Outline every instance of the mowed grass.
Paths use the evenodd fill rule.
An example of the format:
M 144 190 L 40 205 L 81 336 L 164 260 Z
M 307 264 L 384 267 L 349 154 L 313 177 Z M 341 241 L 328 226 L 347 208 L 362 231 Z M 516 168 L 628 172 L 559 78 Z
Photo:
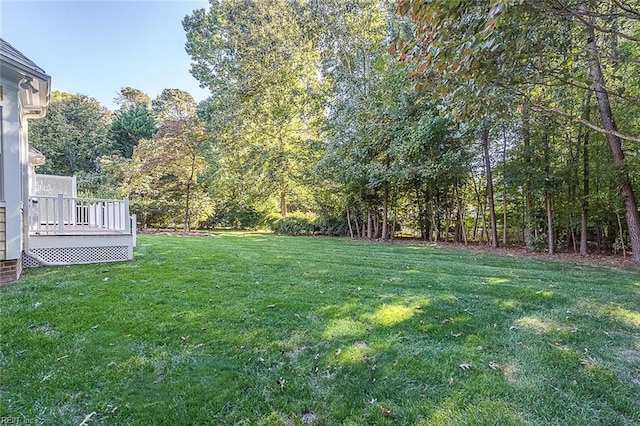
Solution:
M 90 414 L 89 424 L 128 425 L 183 425 L 230 424 L 263 425 L 459 424 L 620 425 L 640 424 L 640 271 L 491 255 L 424 245 L 385 244 L 325 238 L 281 237 L 257 233 L 224 233 L 217 236 L 140 236 L 134 262 L 29 270 L 20 282 L 0 289 L 0 417 L 49 425 L 78 425 Z

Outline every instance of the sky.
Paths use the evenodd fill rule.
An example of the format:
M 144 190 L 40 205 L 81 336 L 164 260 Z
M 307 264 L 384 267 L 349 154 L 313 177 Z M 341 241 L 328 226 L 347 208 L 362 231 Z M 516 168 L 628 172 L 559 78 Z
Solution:
M 117 0 L 105 1 L 83 0 L 68 1 L 48 0 L 0 0 L 0 36 L 25 55 L 52 77 L 52 90 L 88 95 L 96 99 L 104 106 L 113 111 L 117 108 L 114 99 L 122 87 L 130 86 L 143 91 L 153 98 L 166 88 L 176 88 L 186 90 L 199 102 L 209 96 L 208 90 L 199 87 L 199 83 L 190 73 L 190 58 L 184 48 L 186 39 L 181 20 L 195 9 L 208 7 L 208 0 Z

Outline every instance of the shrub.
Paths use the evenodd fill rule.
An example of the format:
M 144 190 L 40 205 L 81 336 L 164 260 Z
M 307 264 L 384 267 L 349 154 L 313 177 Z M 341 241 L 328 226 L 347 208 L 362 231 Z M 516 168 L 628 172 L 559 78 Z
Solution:
M 264 219 L 264 215 L 253 206 L 229 204 L 229 205 L 224 204 L 219 206 L 215 209 L 215 213 L 208 217 L 206 225 L 211 228 L 216 227 L 240 229 L 253 229 L 258 227 Z
M 315 224 L 316 232 L 322 235 L 331 236 L 337 236 L 341 237 L 349 235 L 349 230 L 348 225 L 345 220 L 337 217 L 325 215 L 321 215 L 315 220 Z
M 288 216 L 284 217 L 274 214 L 268 216 L 267 221 L 267 226 L 275 233 L 281 235 L 311 235 L 316 232 L 315 215 L 311 214 L 307 214 L 300 212 L 291 212 Z

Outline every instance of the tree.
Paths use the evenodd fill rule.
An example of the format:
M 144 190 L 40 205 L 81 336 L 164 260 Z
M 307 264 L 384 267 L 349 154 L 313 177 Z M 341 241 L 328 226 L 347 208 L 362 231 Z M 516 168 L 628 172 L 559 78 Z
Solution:
M 47 159 L 46 163 L 40 170 L 45 173 L 64 175 L 71 175 L 88 176 L 96 173 L 99 157 L 107 153 L 109 148 L 108 135 L 110 116 L 109 111 L 93 98 L 85 95 L 54 91 L 51 95 L 51 99 L 47 115 L 41 120 L 33 121 L 29 127 L 29 138 L 30 144 L 41 151 Z
M 125 158 L 131 158 L 135 147 L 141 139 L 149 139 L 155 134 L 157 130 L 155 118 L 146 104 L 131 104 L 115 112 L 109 135 L 112 141 L 112 150 L 117 154 Z
M 152 109 L 156 119 L 160 126 L 167 122 L 173 122 L 183 120 L 187 120 L 194 116 L 196 112 L 197 104 L 191 95 L 186 91 L 179 89 L 164 89 L 152 102 Z
M 125 110 L 132 106 L 144 105 L 150 108 L 151 104 L 151 98 L 145 93 L 138 89 L 131 87 L 127 86 L 122 88 L 117 96 L 114 100 L 116 104 L 120 105 L 120 110 Z
M 245 151 L 253 169 L 267 177 L 266 182 L 277 197 L 281 215 L 285 216 L 291 203 L 289 197 L 303 187 L 310 156 L 314 157 L 315 123 L 318 115 L 316 62 L 317 56 L 311 32 L 303 31 L 305 14 L 300 1 L 239 1 L 230 0 L 211 3 L 210 10 L 199 9 L 184 19 L 183 23 L 187 36 L 187 50 L 193 60 L 191 73 L 214 93 L 224 95 L 225 114 L 233 120 L 234 143 L 239 150 Z
M 211 202 L 200 184 L 199 179 L 207 170 L 206 155 L 209 148 L 209 140 L 204 132 L 204 125 L 196 113 L 196 103 L 188 92 L 177 89 L 165 89 L 153 102 L 154 111 L 160 122 L 159 130 L 149 139 L 141 139 L 138 146 L 134 147 L 132 160 L 125 168 L 125 192 L 130 196 L 134 210 L 140 212 L 143 224 L 181 222 L 184 232 L 197 228 L 200 222 L 206 220 L 211 212 Z
M 624 203 L 635 261 L 640 261 L 640 224 L 620 139 L 640 141 L 633 135 L 620 133 L 613 119 L 610 94 L 614 93 L 618 100 L 633 101 L 623 95 L 624 90 L 614 91 L 601 66 L 604 60 L 609 63 L 607 70 L 614 70 L 633 61 L 602 47 L 606 42 L 615 45 L 639 41 L 633 34 L 637 31 L 640 14 L 636 6 L 624 1 L 593 1 L 586 5 L 582 0 L 524 0 L 517 2 L 494 0 L 486 4 L 467 0 L 455 2 L 439 0 L 426 3 L 413 0 L 400 0 L 398 4 L 398 12 L 411 18 L 416 24 L 413 32 L 398 43 L 403 58 L 411 58 L 415 61 L 413 77 L 417 79 L 419 86 L 428 86 L 443 96 L 458 116 L 464 118 L 473 115 L 477 109 L 477 105 L 497 97 L 502 100 L 535 100 L 532 96 L 548 87 L 563 87 L 569 91 L 574 87 L 593 90 L 598 99 L 602 125 L 594 123 L 561 108 L 555 103 L 530 103 L 531 110 L 555 114 L 578 122 L 606 135 L 618 173 L 618 183 Z M 587 79 L 584 70 L 589 70 Z

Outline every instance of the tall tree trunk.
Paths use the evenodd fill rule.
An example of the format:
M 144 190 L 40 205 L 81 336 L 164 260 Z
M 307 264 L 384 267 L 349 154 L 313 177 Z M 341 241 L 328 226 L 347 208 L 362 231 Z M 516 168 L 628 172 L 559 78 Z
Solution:
M 444 241 L 447 242 L 449 241 L 450 226 L 451 218 L 451 213 L 449 209 L 447 208 L 445 212 L 445 234 Z
M 420 229 L 420 235 L 421 239 L 426 240 L 426 226 L 424 220 L 425 214 L 422 205 L 419 189 L 416 185 L 415 190 L 415 194 L 418 211 L 418 222 Z
M 589 128 L 583 127 L 582 141 L 583 147 L 583 187 L 581 205 L 581 222 L 580 245 L 580 255 L 585 256 L 588 254 L 588 220 L 589 198 Z M 590 105 L 592 96 L 592 92 L 589 88 L 586 92 L 582 118 L 588 122 L 590 118 Z
M 607 133 L 606 136 L 617 171 L 617 182 L 624 201 L 626 220 L 631 243 L 633 261 L 640 264 L 640 218 L 629 174 L 624 163 L 624 154 L 620 138 L 612 133 Z M 600 64 L 593 28 L 587 26 L 587 50 L 589 54 L 589 73 L 597 99 L 604 130 L 611 132 L 617 132 L 617 127 L 614 120 L 610 102 Z
M 555 254 L 555 236 L 553 224 L 553 213 L 552 190 L 548 181 L 545 185 L 545 201 L 547 217 L 548 252 L 551 255 Z M 547 123 L 547 118 L 543 116 L 543 133 L 542 137 L 543 141 L 545 167 L 545 178 L 550 179 L 551 177 L 550 162 L 550 154 L 549 131 Z
M 389 194 L 389 190 L 387 186 L 385 186 L 383 194 L 383 212 L 381 236 L 381 240 L 387 240 L 389 235 L 388 228 L 388 210 Z
M 377 211 L 374 211 L 374 215 L 373 219 L 374 221 L 374 225 L 373 234 L 375 239 L 379 238 L 380 236 L 380 217 Z
M 484 152 L 487 183 L 487 199 L 489 207 L 491 232 L 491 245 L 494 249 L 499 247 L 495 209 L 493 185 L 491 167 L 491 163 L 489 155 L 489 134 L 488 129 L 484 128 L 482 131 L 482 143 Z
M 433 241 L 437 243 L 439 241 L 440 233 L 439 220 L 437 220 L 436 203 L 434 199 L 431 204 L 432 209 L 431 222 L 433 236 Z
M 184 232 L 189 232 L 190 222 L 190 216 L 189 212 L 190 208 L 190 190 L 191 182 L 189 181 L 186 186 L 185 203 L 184 221 L 183 228 Z
M 507 193 L 506 174 L 507 152 L 507 140 L 505 126 L 504 128 L 504 122 L 502 123 L 503 143 L 502 162 L 503 168 L 502 172 L 503 182 L 503 230 L 503 245 L 506 246 L 507 244 Z
M 476 184 L 475 178 L 476 177 L 472 176 L 472 180 L 474 192 L 476 199 L 476 206 L 474 222 L 472 237 L 473 240 L 481 242 L 482 236 L 479 240 L 477 237 L 478 224 L 480 216 L 481 207 L 482 203 L 478 188 L 478 184 Z
M 373 236 L 373 219 L 371 211 L 371 207 L 369 207 L 367 211 L 367 238 L 372 240 Z
M 459 227 L 461 235 L 465 246 L 468 242 L 466 233 L 465 224 L 464 212 L 462 204 L 462 197 L 460 196 L 460 192 L 458 186 L 457 182 L 454 188 L 457 205 L 457 220 L 459 220 Z
M 347 208 L 347 213 L 346 211 L 348 227 L 349 231 L 350 237 L 352 240 L 354 237 L 353 229 L 352 227 L 349 208 Z
M 624 233 L 620 216 L 618 212 L 616 212 L 616 216 L 618 224 L 618 237 L 620 242 L 620 246 L 623 254 L 623 257 L 626 258 L 626 244 L 624 240 Z
M 524 240 L 527 249 L 532 249 L 532 219 L 531 214 L 532 206 L 531 183 L 531 157 L 530 134 L 530 128 L 529 109 L 527 101 L 524 102 L 522 116 L 522 128 L 524 149 L 525 177 L 523 186 L 524 198 Z
M 285 217 L 287 216 L 286 197 L 286 193 L 283 189 L 280 192 L 280 200 L 279 205 L 280 203 L 280 209 L 281 217 Z
M 195 175 L 196 161 L 196 155 L 194 151 L 191 156 L 191 167 L 190 174 L 188 178 L 186 183 L 185 194 L 185 203 L 184 224 L 183 226 L 184 232 L 189 232 L 190 228 L 190 209 L 191 187 Z
M 550 193 L 546 193 L 545 198 L 547 218 L 548 245 L 548 252 L 551 256 L 555 254 L 555 236 L 553 224 L 553 205 L 552 198 Z

